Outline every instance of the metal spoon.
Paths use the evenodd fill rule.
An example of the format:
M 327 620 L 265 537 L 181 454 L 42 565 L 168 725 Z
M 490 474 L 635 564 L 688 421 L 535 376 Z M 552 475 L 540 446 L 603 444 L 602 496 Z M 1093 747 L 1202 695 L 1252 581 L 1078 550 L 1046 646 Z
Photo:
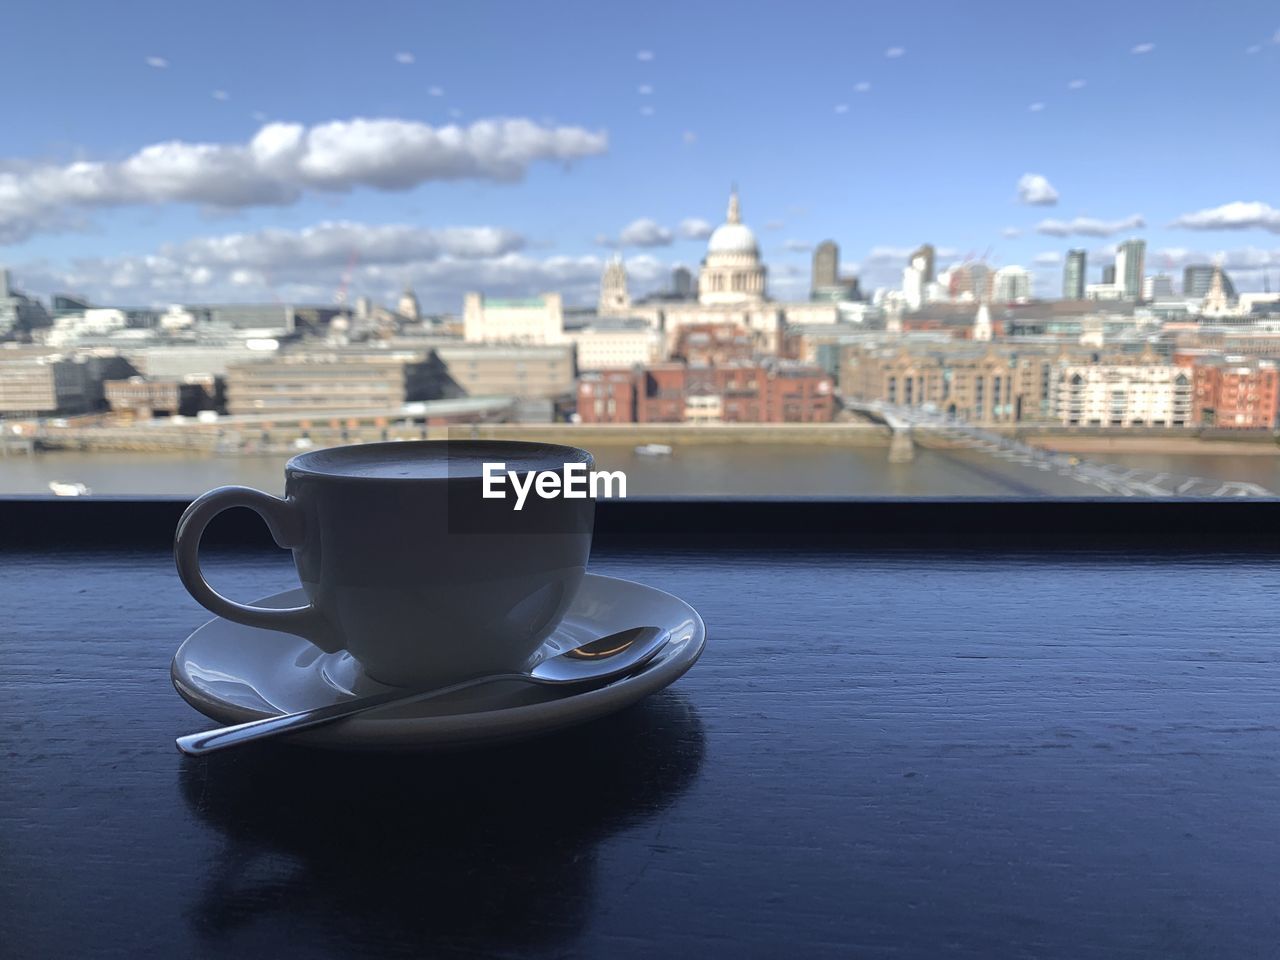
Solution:
M 655 626 L 632 628 L 595 640 L 542 661 L 530 671 L 487 675 L 431 690 L 406 693 L 403 689 L 394 689 L 383 693 L 284 715 L 265 718 L 180 737 L 175 741 L 179 750 L 188 755 L 200 755 L 291 732 L 307 729 L 389 706 L 416 703 L 496 681 L 523 681 L 537 685 L 574 686 L 604 683 L 635 671 L 653 659 L 669 640 L 670 633 Z

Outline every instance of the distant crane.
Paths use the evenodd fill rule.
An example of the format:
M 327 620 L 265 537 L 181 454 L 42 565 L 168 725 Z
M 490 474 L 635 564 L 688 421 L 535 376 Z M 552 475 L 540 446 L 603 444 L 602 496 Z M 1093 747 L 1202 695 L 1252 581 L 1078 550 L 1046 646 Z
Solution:
M 354 269 L 359 259 L 359 249 L 353 249 L 346 262 L 339 287 L 335 295 L 335 303 L 340 306 L 346 306 L 349 288 L 353 277 Z

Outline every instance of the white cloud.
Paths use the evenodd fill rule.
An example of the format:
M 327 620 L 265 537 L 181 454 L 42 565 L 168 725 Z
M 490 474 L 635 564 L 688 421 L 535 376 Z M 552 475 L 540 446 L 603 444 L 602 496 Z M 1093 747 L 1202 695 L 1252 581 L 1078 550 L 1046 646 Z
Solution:
M 804 241 L 793 239 L 789 239 L 784 244 L 784 248 L 789 251 L 796 252 L 809 252 L 813 250 L 813 244 Z
M 1020 228 L 1010 226 L 1003 229 L 1001 233 L 1003 237 L 1013 239 L 1021 236 L 1022 232 Z
M 905 55 L 905 47 L 895 46 L 885 50 L 885 58 L 899 58 Z
M 1087 217 L 1077 217 L 1069 221 L 1050 219 L 1043 220 L 1036 226 L 1036 231 L 1042 234 L 1061 237 L 1075 235 L 1104 237 L 1127 231 L 1145 227 L 1145 220 L 1138 214 L 1118 220 L 1108 221 Z
M 686 218 L 679 223 L 678 231 L 683 238 L 699 240 L 709 237 L 714 228 L 712 224 L 702 218 Z
M 147 66 L 157 69 L 165 69 L 169 66 L 169 62 L 166 58 L 158 56 L 150 56 L 144 59 Z
M 685 144 L 692 144 L 696 142 L 697 136 L 695 132 L 691 131 L 685 131 L 682 135 L 682 139 Z
M 860 93 L 865 93 L 870 91 L 873 85 L 868 81 L 861 81 L 854 85 L 855 92 Z
M 1155 43 L 1145 42 L 1135 45 L 1131 50 L 1131 54 L 1140 55 L 1150 53 L 1155 49 Z
M 645 105 L 640 107 L 639 111 L 642 116 L 653 116 L 655 113 L 655 108 L 649 105 Z
M 607 134 L 576 127 L 544 127 L 526 119 L 485 120 L 466 126 L 433 127 L 416 121 L 359 118 L 313 125 L 266 123 L 248 143 L 215 144 L 174 141 L 149 145 L 121 161 L 80 161 L 62 166 L 40 165 L 0 168 L 0 242 L 15 242 L 65 218 L 69 211 L 144 204 L 191 203 L 226 209 L 295 203 L 306 191 L 345 192 L 361 186 L 386 191 L 406 190 L 428 181 L 468 179 L 518 181 L 533 163 L 547 160 L 565 162 L 606 152 Z
M 1034 102 L 1028 105 L 1028 110 L 1031 112 L 1039 112 L 1045 110 L 1045 104 L 1042 102 Z
M 672 232 L 649 218 L 640 218 L 627 225 L 619 234 L 619 241 L 623 246 L 652 247 L 670 245 L 673 240 Z
M 1074 79 L 1067 84 L 1067 88 L 1071 90 L 1077 90 L 1082 89 L 1087 85 L 1087 81 L 1083 79 Z
M 1246 48 L 1246 53 L 1251 55 L 1259 52 L 1263 49 L 1261 44 L 1253 44 Z
M 433 97 L 443 97 L 445 93 L 444 87 L 436 86 L 432 86 L 428 88 L 428 94 Z
M 251 119 L 257 122 L 266 122 L 267 118 L 267 114 L 262 111 L 254 111 L 251 115 Z
M 1160 262 L 1163 267 L 1170 267 L 1184 265 L 1195 261 L 1197 254 L 1186 248 L 1162 248 L 1151 252 L 1152 263 Z
M 1046 177 L 1040 174 L 1026 173 L 1019 180 L 1017 184 L 1017 193 L 1019 202 L 1029 205 L 1054 205 L 1058 202 L 1059 194 Z
M 448 113 L 451 118 L 457 119 L 462 117 L 463 112 L 460 108 L 453 107 L 448 110 Z
M 274 229 L 196 238 L 182 243 L 167 245 L 150 255 L 78 259 L 66 270 L 53 274 L 51 288 L 80 290 L 107 302 L 127 294 L 147 304 L 191 296 L 185 288 L 194 284 L 211 289 L 201 297 L 219 295 L 236 301 L 277 291 L 267 289 L 278 283 L 299 291 L 323 289 L 356 254 L 364 277 L 440 263 L 464 264 L 504 259 L 515 255 L 525 244 L 524 238 L 510 230 L 493 227 L 455 227 L 431 229 L 407 225 L 372 225 L 348 222 L 329 222 L 297 231 Z M 295 292 L 289 296 L 315 296 L 319 294 Z M 331 285 L 323 299 L 333 296 Z
M 848 112 L 849 108 L 848 104 L 837 104 L 834 108 L 834 112 L 837 114 L 844 114 Z
M 214 90 L 211 95 L 213 99 L 224 102 L 229 100 L 230 96 L 227 91 L 218 89 L 220 90 Z
M 641 95 L 650 95 L 654 93 L 654 87 L 649 84 L 642 84 L 637 88 L 637 92 Z
M 1037 254 L 1034 258 L 1034 264 L 1041 266 L 1051 266 L 1061 263 L 1062 257 L 1060 253 L 1056 251 L 1047 251 Z
M 636 55 L 637 60 L 644 62 L 649 62 L 654 60 L 655 56 L 654 52 L 650 50 L 639 50 Z
M 403 65 L 412 65 L 415 61 L 415 57 L 413 53 L 409 52 L 398 52 L 393 56 L 396 62 Z
M 766 221 L 763 225 L 764 229 L 772 231 L 782 230 L 785 226 L 784 221 L 774 219 Z
M 179 264 L 222 270 L 266 268 L 274 271 L 296 272 L 343 265 L 355 254 L 364 265 L 409 263 L 443 258 L 474 259 L 490 258 L 521 250 L 527 242 L 518 232 L 496 227 L 450 227 L 434 229 L 402 224 L 374 225 L 338 220 L 298 230 L 270 228 L 248 233 L 235 233 L 199 238 L 161 248 L 161 256 Z
M 131 302 L 159 305 L 187 300 L 282 300 L 288 302 L 331 302 L 349 252 L 344 246 L 324 244 L 316 250 L 300 239 L 300 233 L 282 237 L 283 247 L 258 235 L 246 235 L 243 250 L 235 250 L 236 242 L 220 245 L 219 238 L 206 238 L 153 254 L 79 260 L 65 268 L 31 265 L 21 269 L 24 288 L 42 292 L 74 290 L 98 302 Z M 392 303 L 406 283 L 413 284 L 426 310 L 458 312 L 466 291 L 478 290 L 492 296 L 526 296 L 549 290 L 561 291 L 570 303 L 594 303 L 605 260 L 596 256 L 553 256 L 538 259 L 516 250 L 482 257 L 450 253 L 451 244 L 426 242 L 412 251 L 424 255 L 405 258 L 403 245 L 389 244 L 393 259 L 362 259 L 352 271 L 351 294 L 370 295 L 380 302 Z M 637 293 L 660 289 L 668 283 L 671 265 L 646 254 L 626 258 L 628 274 Z M 211 247 L 223 250 L 225 262 L 203 263 L 197 258 Z M 408 233 L 415 227 L 362 228 L 405 232 L 402 238 L 417 243 Z M 253 259 L 266 249 L 274 258 L 264 264 Z M 365 251 L 370 257 L 382 256 L 371 247 Z M 361 225 L 347 224 L 346 228 L 359 233 Z M 327 224 L 313 230 L 323 236 Z M 462 253 L 472 252 L 464 243 Z
M 1235 201 L 1221 206 L 1183 215 L 1173 222 L 1173 226 L 1199 230 L 1229 230 L 1258 228 L 1280 233 L 1280 210 L 1260 201 L 1247 202 Z

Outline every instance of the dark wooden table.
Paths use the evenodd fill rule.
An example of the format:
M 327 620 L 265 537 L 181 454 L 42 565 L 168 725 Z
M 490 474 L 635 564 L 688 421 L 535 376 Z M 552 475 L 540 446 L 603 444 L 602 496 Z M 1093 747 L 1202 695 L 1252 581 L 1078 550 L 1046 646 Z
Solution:
M 672 590 L 699 608 L 710 629 L 706 656 L 677 686 L 610 720 L 524 745 L 454 756 L 346 756 L 275 745 L 200 761 L 180 757 L 171 740 L 206 723 L 171 690 L 167 672 L 173 649 L 207 617 L 184 593 L 163 550 L 0 552 L 0 955 L 8 959 L 78 957 L 792 956 L 885 957 L 1274 957 L 1280 954 L 1280 564 L 1273 559 L 863 553 L 673 548 L 597 554 L 593 568 Z M 230 549 L 210 558 L 211 580 L 235 597 L 262 595 L 294 583 L 284 554 Z

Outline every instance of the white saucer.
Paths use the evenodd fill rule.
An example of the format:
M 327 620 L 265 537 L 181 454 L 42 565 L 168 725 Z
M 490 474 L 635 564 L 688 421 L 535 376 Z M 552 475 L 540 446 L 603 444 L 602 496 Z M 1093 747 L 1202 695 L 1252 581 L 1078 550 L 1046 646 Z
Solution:
M 515 682 L 489 684 L 448 697 L 341 721 L 291 736 L 290 740 L 322 747 L 357 750 L 418 750 L 465 746 L 519 739 L 582 723 L 619 710 L 674 682 L 696 662 L 705 645 L 705 626 L 694 608 L 672 595 L 635 582 L 588 574 L 565 619 L 529 662 L 529 667 L 547 656 L 632 626 L 654 625 L 672 633 L 669 644 L 654 660 L 636 673 L 601 688 L 570 695 L 544 687 Z M 346 653 L 326 654 L 301 637 L 243 626 L 216 617 L 195 631 L 176 652 L 170 672 L 177 692 L 196 709 L 220 723 L 229 724 L 301 710 L 389 689 L 364 675 L 358 663 Z M 288 607 L 306 603 L 302 589 L 296 589 L 255 601 L 259 606 Z

